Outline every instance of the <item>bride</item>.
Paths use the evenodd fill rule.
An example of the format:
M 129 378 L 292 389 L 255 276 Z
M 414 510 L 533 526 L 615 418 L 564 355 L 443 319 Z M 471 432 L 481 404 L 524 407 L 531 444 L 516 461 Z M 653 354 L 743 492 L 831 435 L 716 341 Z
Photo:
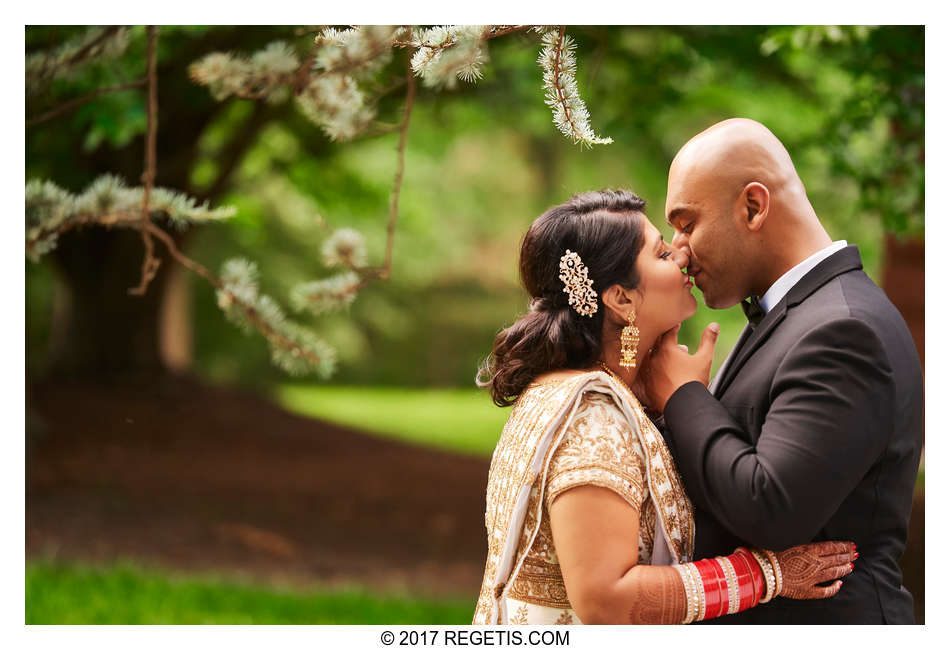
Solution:
M 487 561 L 473 624 L 686 623 L 734 613 L 778 597 L 803 599 L 834 597 L 858 553 L 851 542 L 820 542 L 778 551 L 740 547 L 731 556 L 693 561 L 693 510 L 663 439 L 632 391 L 640 360 L 660 336 L 696 312 L 682 253 L 672 249 L 643 214 L 644 201 L 628 190 L 581 193 L 537 218 L 523 239 L 520 257 L 520 278 L 533 299 L 528 313 L 496 336 L 492 355 L 481 370 L 479 384 L 488 387 L 496 405 L 514 406 L 492 457 L 486 498 Z

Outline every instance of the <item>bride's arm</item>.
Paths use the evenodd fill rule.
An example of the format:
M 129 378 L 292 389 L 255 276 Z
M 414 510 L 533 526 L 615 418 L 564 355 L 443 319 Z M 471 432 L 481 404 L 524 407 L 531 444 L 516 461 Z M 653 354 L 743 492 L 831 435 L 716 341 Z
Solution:
M 551 528 L 564 582 L 573 609 L 585 624 L 680 623 L 686 615 L 686 593 L 678 573 L 672 566 L 655 567 L 638 565 L 639 512 L 613 491 L 593 486 L 582 486 L 567 491 L 556 497 L 550 508 Z
M 687 593 L 679 571 L 671 566 L 638 565 L 639 511 L 614 492 L 604 488 L 587 485 L 570 489 L 556 496 L 550 507 L 551 528 L 564 582 L 573 609 L 584 623 L 621 624 L 673 624 L 683 622 L 687 614 Z M 779 595 L 797 598 L 823 598 L 833 596 L 841 588 L 840 580 L 829 587 L 814 586 L 818 583 L 839 578 L 851 571 L 852 545 L 844 542 L 823 542 L 798 546 L 779 554 L 783 583 Z M 756 566 L 758 584 L 764 584 L 762 569 Z M 761 590 L 754 599 L 758 603 Z

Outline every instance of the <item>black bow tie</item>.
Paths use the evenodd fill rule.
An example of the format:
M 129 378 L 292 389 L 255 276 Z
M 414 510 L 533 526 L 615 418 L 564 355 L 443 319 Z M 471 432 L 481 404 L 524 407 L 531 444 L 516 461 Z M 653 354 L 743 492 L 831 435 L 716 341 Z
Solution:
M 740 303 L 743 311 L 749 322 L 753 327 L 757 326 L 764 317 L 766 313 L 760 304 L 758 296 L 753 295 L 748 299 Z

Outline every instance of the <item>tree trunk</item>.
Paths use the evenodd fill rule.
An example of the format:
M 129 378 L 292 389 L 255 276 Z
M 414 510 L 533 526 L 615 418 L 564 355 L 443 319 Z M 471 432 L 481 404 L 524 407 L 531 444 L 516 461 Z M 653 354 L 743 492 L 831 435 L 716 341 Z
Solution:
M 164 293 L 163 302 L 161 307 L 160 340 L 161 357 L 165 366 L 172 371 L 184 373 L 190 370 L 193 359 L 193 316 L 191 304 L 192 295 L 189 271 L 176 263 L 171 268 Z
M 160 243 L 156 242 L 155 254 L 162 259 L 162 264 L 144 296 L 129 295 L 128 289 L 139 285 L 144 251 L 140 233 L 136 230 L 117 228 L 108 230 L 97 227 L 67 232 L 50 255 L 57 275 L 56 304 L 50 347 L 49 375 L 59 378 L 100 378 L 110 382 L 135 377 L 152 377 L 165 374 L 167 368 L 162 358 L 160 340 L 160 311 L 172 264 Z
M 914 340 L 922 366 L 924 362 L 925 289 L 925 251 L 924 240 L 911 238 L 901 242 L 893 234 L 888 234 L 885 239 L 885 249 L 882 288 L 903 316 Z

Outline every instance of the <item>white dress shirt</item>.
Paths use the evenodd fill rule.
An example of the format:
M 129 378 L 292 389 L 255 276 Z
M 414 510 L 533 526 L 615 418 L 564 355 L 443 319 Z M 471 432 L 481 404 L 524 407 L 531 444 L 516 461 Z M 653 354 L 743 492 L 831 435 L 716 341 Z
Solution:
M 787 294 L 787 292 L 792 288 L 810 271 L 822 261 L 836 252 L 844 248 L 848 245 L 846 240 L 838 240 L 807 258 L 789 270 L 777 280 L 773 284 L 759 300 L 760 305 L 766 314 Z

